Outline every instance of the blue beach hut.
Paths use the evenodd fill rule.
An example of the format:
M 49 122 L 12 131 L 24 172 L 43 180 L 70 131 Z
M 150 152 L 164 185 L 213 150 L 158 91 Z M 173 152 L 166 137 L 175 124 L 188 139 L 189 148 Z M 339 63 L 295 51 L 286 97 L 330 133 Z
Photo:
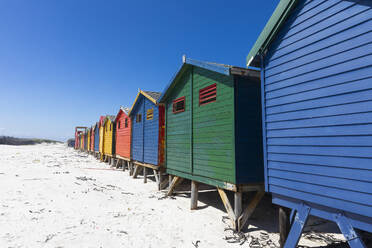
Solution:
M 132 135 L 131 158 L 135 167 L 133 176 L 136 177 L 139 172 L 144 167 L 150 168 L 154 170 L 159 170 L 163 163 L 164 131 L 164 107 L 158 105 L 158 100 L 161 94 L 160 92 L 145 91 L 139 90 L 129 114 L 132 121 Z M 146 177 L 146 171 L 145 173 L 145 179 Z
M 284 247 L 296 247 L 309 214 L 336 222 L 351 247 L 366 247 L 354 228 L 372 232 L 372 38 L 372 1 L 342 0 L 281 0 L 247 57 L 247 66 L 262 67 L 261 75 L 264 146 L 265 182 L 266 191 L 272 193 L 274 203 L 292 209 L 293 222 Z

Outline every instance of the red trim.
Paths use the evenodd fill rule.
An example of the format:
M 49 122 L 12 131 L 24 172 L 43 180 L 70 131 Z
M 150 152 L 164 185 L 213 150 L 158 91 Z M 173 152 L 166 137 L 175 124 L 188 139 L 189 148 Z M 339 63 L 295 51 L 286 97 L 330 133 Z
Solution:
M 204 88 L 199 90 L 199 106 L 207 104 L 213 102 L 215 102 L 217 98 L 217 92 L 216 83 L 213 84 L 208 86 Z M 211 99 L 215 99 L 211 101 L 207 101 Z
M 184 112 L 185 110 L 185 96 L 178 98 L 174 100 L 173 99 L 172 111 L 173 113 L 177 113 Z M 184 101 L 184 104 L 183 109 L 181 109 L 177 111 L 175 109 L 176 104 L 179 102 L 182 102 L 180 101 Z

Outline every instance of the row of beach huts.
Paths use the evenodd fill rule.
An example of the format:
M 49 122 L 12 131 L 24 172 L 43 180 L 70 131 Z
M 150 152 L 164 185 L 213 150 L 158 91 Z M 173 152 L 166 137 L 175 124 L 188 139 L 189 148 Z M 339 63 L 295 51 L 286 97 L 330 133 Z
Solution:
M 75 148 L 86 151 L 118 168 L 129 169 L 132 176 L 137 177 L 141 172 L 146 182 L 148 173 L 154 174 L 159 190 L 166 188 L 169 196 L 183 179 L 191 180 L 191 209 L 197 208 L 199 184 L 216 187 L 234 228 L 239 230 L 243 227 L 266 192 L 270 194 L 273 202 L 281 207 L 279 211 L 279 225 L 281 236 L 281 244 L 285 247 L 296 247 L 308 217 L 314 215 L 336 223 L 351 247 L 365 247 L 359 231 L 372 232 L 372 1 L 362 0 L 281 0 L 247 57 L 247 68 L 194 60 L 184 57 L 182 65 L 163 92 L 139 91 L 131 108 L 120 107 L 116 115 L 102 116 L 91 128 L 77 127 L 75 133 Z M 242 205 L 243 192 L 256 191 L 246 207 Z M 234 203 L 230 202 L 225 191 L 234 191 Z

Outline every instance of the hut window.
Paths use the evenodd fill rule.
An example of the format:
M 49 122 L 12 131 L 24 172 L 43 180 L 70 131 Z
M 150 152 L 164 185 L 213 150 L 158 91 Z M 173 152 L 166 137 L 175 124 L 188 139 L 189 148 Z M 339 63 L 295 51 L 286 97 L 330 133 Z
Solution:
M 173 113 L 177 113 L 184 112 L 185 110 L 185 98 L 184 96 L 174 100 L 173 103 Z
M 118 129 L 120 129 L 120 127 L 121 121 L 118 121 Z
M 141 114 L 137 114 L 136 119 L 137 124 L 138 123 L 141 122 L 142 115 Z
M 199 106 L 204 105 L 209 103 L 214 102 L 216 101 L 217 93 L 217 91 L 216 84 L 213 84 L 199 90 Z
M 128 126 L 128 118 L 125 118 L 125 128 L 129 127 Z
M 147 111 L 146 119 L 149 120 L 153 119 L 153 108 L 149 109 Z

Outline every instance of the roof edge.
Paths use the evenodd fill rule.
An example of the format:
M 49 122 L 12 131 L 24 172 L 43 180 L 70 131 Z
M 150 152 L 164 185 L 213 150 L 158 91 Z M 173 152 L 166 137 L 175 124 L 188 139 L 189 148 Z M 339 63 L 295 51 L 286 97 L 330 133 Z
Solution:
M 297 4 L 298 0 L 281 0 L 274 11 L 264 28 L 261 32 L 255 43 L 247 56 L 246 61 L 246 66 L 254 66 L 259 67 L 259 64 L 257 56 L 260 52 L 264 51 L 271 42 L 273 38 L 276 34 L 279 29 L 286 19 L 293 7 Z

